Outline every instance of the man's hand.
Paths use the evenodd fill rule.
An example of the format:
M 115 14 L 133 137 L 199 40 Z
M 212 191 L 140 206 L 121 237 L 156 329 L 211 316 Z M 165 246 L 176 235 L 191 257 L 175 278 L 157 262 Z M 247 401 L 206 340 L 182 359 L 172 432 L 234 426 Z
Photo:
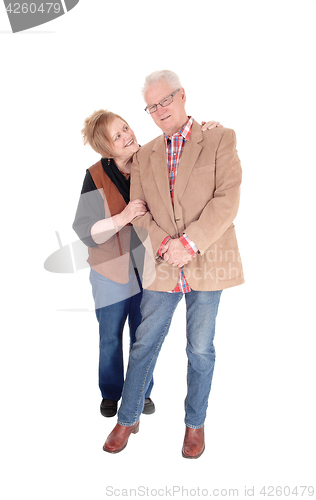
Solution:
M 179 238 L 174 239 L 170 239 L 165 246 L 167 249 L 162 258 L 170 264 L 180 268 L 190 261 L 191 261 L 192 257 L 181 242 Z

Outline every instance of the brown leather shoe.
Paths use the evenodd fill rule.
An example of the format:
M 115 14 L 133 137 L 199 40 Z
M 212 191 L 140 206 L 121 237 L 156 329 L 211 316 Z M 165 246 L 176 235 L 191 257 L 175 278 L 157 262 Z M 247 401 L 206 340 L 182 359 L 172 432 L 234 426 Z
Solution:
M 186 426 L 186 430 L 184 440 L 182 451 L 182 455 L 184 458 L 195 459 L 200 457 L 204 451 L 205 447 L 204 438 L 204 426 L 200 428 L 196 429 Z
M 126 447 L 129 437 L 131 433 L 136 434 L 139 430 L 139 420 L 137 423 L 131 426 L 124 426 L 117 424 L 108 437 L 103 447 L 103 450 L 110 453 L 118 453 Z

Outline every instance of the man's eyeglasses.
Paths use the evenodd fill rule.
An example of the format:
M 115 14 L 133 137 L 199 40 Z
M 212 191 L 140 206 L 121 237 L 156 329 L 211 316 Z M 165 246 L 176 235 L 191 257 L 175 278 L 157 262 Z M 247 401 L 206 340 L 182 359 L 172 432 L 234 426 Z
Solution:
M 157 111 L 158 104 L 159 105 L 163 107 L 164 107 L 172 103 L 173 101 L 173 97 L 180 89 L 175 90 L 172 94 L 165 98 L 161 101 L 159 103 L 146 106 L 145 111 L 149 114 L 151 114 Z

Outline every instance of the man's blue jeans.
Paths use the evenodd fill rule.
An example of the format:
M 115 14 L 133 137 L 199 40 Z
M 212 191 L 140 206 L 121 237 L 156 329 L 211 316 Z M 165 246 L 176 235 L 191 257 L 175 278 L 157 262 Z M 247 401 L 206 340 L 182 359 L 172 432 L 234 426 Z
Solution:
M 135 333 L 141 321 L 140 305 L 142 296 L 142 289 L 140 284 L 135 275 L 130 276 L 128 284 L 122 284 L 114 282 L 108 279 L 91 269 L 90 275 L 90 279 L 96 310 L 96 316 L 99 323 L 99 333 L 100 337 L 99 350 L 99 386 L 103 398 L 118 401 L 121 397 L 124 380 L 124 370 L 122 340 L 124 326 L 128 317 L 130 339 L 130 349 L 135 341 Z M 150 396 L 151 391 L 153 384 L 152 378 L 146 391 L 146 398 Z
M 164 340 L 168 332 L 172 317 L 176 307 L 184 293 L 173 293 L 144 290 L 141 305 L 142 322 L 136 333 L 136 340 L 130 353 L 129 362 L 123 389 L 121 405 L 118 414 L 118 423 L 124 426 L 134 425 L 140 417 L 144 404 L 145 395 L 150 383 L 158 356 Z M 187 314 L 187 345 L 186 349 L 188 360 L 187 383 L 187 395 L 185 401 L 185 422 L 188 427 L 195 428 L 202 427 L 205 420 L 215 361 L 215 351 L 213 343 L 215 331 L 215 324 L 220 298 L 222 291 L 192 291 L 185 294 Z

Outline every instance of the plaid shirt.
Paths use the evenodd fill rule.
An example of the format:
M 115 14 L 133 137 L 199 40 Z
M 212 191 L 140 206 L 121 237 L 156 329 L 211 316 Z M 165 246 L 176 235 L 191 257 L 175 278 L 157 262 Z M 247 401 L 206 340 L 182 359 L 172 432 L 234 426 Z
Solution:
M 174 187 L 180 159 L 181 158 L 185 142 L 189 140 L 191 133 L 193 121 L 192 116 L 179 132 L 170 137 L 165 135 L 166 150 L 167 158 L 168 170 L 170 193 L 173 206 L 174 204 Z M 179 279 L 176 287 L 172 292 L 180 292 L 187 293 L 191 290 L 184 275 L 183 268 L 181 268 L 179 274 Z M 193 241 L 184 233 L 179 239 L 186 249 L 193 256 L 198 250 Z M 171 239 L 169 235 L 163 241 L 157 253 L 162 257 L 162 247 Z

